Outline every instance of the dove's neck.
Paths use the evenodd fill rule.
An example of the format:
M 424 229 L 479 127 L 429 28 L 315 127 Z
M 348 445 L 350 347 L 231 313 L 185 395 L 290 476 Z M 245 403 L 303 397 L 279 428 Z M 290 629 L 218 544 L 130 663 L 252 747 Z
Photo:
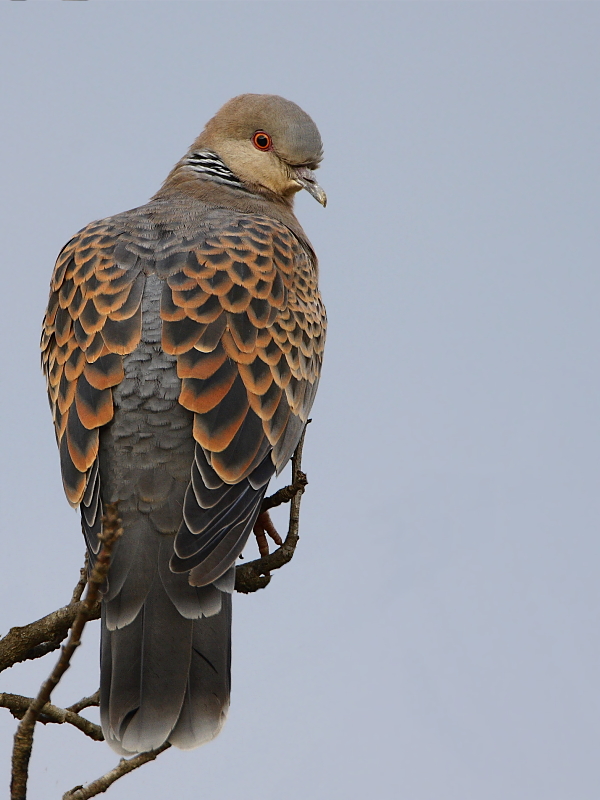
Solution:
M 177 163 L 154 198 L 158 198 L 182 192 L 201 201 L 237 208 L 242 211 L 252 211 L 255 204 L 262 207 L 265 203 L 279 207 L 287 214 L 293 214 L 293 195 L 288 197 L 281 196 L 261 185 L 243 180 L 213 151 L 205 148 L 193 148 Z
M 190 170 L 221 184 L 227 185 L 246 192 L 252 193 L 244 184 L 236 174 L 214 153 L 209 150 L 202 149 L 193 151 L 186 156 L 180 168 Z

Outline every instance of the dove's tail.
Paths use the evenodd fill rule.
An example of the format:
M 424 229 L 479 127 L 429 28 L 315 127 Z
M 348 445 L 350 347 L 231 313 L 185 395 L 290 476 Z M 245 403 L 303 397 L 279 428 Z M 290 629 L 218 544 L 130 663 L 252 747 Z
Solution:
M 231 599 L 234 577 L 234 567 L 213 584 L 202 587 L 190 587 L 187 574 L 174 574 L 169 568 L 174 536 L 157 533 L 146 515 L 137 515 L 126 528 L 128 535 L 119 541 L 109 579 L 108 592 L 102 604 L 101 688 L 100 708 L 103 733 L 112 749 L 124 756 L 157 748 L 167 741 L 182 749 L 194 748 L 215 737 L 225 721 L 230 695 Z

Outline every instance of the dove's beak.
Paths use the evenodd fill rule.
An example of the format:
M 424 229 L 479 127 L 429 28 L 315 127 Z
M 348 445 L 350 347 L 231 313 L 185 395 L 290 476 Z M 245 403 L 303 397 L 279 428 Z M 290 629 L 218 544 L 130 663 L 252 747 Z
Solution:
M 300 186 L 307 191 L 325 208 L 327 201 L 327 197 L 325 192 L 317 182 L 315 178 L 315 172 L 306 167 L 298 167 L 294 169 L 294 175 L 295 179 Z

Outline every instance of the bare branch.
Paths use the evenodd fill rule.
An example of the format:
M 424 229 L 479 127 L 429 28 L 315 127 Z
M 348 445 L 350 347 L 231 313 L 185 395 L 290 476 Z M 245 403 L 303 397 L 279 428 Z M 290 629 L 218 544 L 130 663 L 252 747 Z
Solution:
M 38 721 L 44 724 L 51 723 L 67 723 L 72 725 L 94 740 L 103 741 L 104 737 L 100 726 L 93 723 L 70 709 L 64 709 L 47 702 L 42 708 L 39 715 Z M 0 706 L 7 708 L 16 719 L 22 719 L 34 699 L 7 693 L 0 693 Z
M 82 602 L 73 602 L 23 627 L 13 627 L 0 641 L 0 672 L 20 662 L 41 657 L 54 650 L 58 649 L 65 638 L 81 607 Z M 100 615 L 100 606 L 98 602 L 90 613 L 88 619 L 98 619 Z
M 156 759 L 159 755 L 170 747 L 170 743 L 166 742 L 160 748 L 140 754 L 128 760 L 122 758 L 117 766 L 104 775 L 85 787 L 81 786 L 75 787 L 64 794 L 62 800 L 86 800 L 106 791 L 115 781 L 132 771 L 147 763 Z
M 292 459 L 292 484 L 281 489 L 263 502 L 262 511 L 266 510 L 282 503 L 291 501 L 289 527 L 285 541 L 279 548 L 269 555 L 236 567 L 236 577 L 235 590 L 242 593 L 250 593 L 266 587 L 270 581 L 270 572 L 287 564 L 293 557 L 299 537 L 299 517 L 301 497 L 308 482 L 305 474 L 301 470 L 301 463 L 305 432 L 305 428 Z
M 88 707 L 95 706 L 99 706 L 100 699 L 99 701 L 100 693 L 98 689 L 94 694 L 87 697 L 85 697 L 68 707 L 67 708 L 68 711 L 72 711 L 78 713 L 82 710 Z
M 87 582 L 88 566 L 88 557 L 86 552 L 85 566 L 80 570 L 80 576 L 78 582 L 73 591 L 70 603 L 38 620 L 21 627 L 12 627 L 7 635 L 0 640 L 0 672 L 22 661 L 40 658 L 59 648 L 61 643 L 66 637 L 70 628 L 78 613 L 82 594 Z M 100 606 L 98 603 L 89 619 L 95 619 L 100 617 Z
M 63 646 L 61 656 L 49 677 L 43 684 L 35 700 L 31 703 L 22 720 L 15 735 L 12 762 L 11 800 L 26 800 L 28 769 L 32 746 L 35 723 L 42 709 L 49 700 L 52 692 L 69 666 L 72 655 L 80 643 L 80 636 L 98 601 L 99 593 L 108 573 L 112 546 L 122 533 L 116 504 L 108 504 L 103 519 L 103 531 L 100 537 L 103 545 L 89 578 L 85 601 L 81 602 L 66 645 Z

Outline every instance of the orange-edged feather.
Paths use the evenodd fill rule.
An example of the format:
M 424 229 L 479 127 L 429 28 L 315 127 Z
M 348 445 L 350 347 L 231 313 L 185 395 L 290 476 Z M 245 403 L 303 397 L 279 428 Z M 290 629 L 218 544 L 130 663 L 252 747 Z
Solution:
M 42 334 L 42 364 L 46 376 L 60 454 L 63 482 L 69 502 L 76 507 L 81 501 L 85 490 L 88 473 L 98 453 L 99 429 L 110 421 L 113 415 L 112 389 L 123 379 L 123 356 L 133 351 L 139 342 L 141 331 L 141 300 L 145 278 L 134 260 L 132 267 L 125 267 L 115 259 L 116 234 L 107 222 L 91 224 L 69 241 L 58 257 L 51 282 L 51 291 Z
M 175 266 L 165 282 L 161 305 L 163 350 L 178 357 L 178 376 L 183 379 L 179 402 L 195 414 L 194 437 L 205 451 L 216 473 L 226 484 L 234 484 L 247 477 L 272 447 L 274 467 L 281 469 L 290 456 L 289 447 L 297 441 L 309 413 L 321 367 L 326 320 L 317 285 L 317 267 L 313 257 L 286 226 L 267 217 L 243 215 L 216 231 L 209 231 L 200 243 L 190 243 L 188 255 L 172 262 Z

